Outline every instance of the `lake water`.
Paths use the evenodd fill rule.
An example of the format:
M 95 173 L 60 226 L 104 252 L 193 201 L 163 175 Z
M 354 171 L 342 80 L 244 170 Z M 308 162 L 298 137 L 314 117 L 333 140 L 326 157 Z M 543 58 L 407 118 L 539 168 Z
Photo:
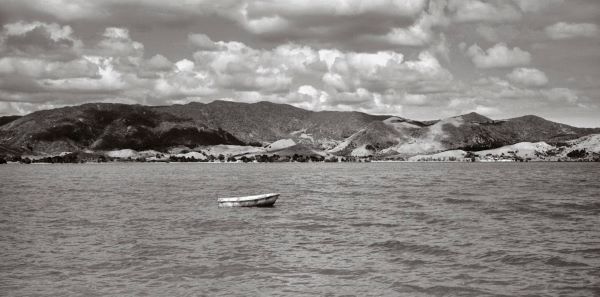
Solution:
M 221 164 L 166 164 L 118 163 L 114 164 L 49 165 L 0 165 L 0 296 L 146 296 L 576 296 L 600 296 L 600 163 L 479 163 Z M 279 191 L 282 195 L 273 208 L 217 208 L 216 197 L 254 194 Z

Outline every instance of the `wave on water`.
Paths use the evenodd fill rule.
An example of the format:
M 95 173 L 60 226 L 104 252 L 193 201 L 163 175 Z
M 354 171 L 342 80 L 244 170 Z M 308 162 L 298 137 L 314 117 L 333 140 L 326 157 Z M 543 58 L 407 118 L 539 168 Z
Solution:
M 511 265 L 516 265 L 518 266 L 539 263 L 556 267 L 585 267 L 590 265 L 584 263 L 565 259 L 565 258 L 557 256 L 544 255 L 532 254 L 509 254 L 511 255 L 506 255 L 499 259 L 500 262 Z
M 369 223 L 371 222 L 362 222 L 360 223 L 354 223 L 350 224 L 351 226 L 356 227 L 374 227 L 391 228 L 401 226 L 398 224 L 380 223 L 375 222 Z
M 560 203 L 551 203 L 547 204 L 547 207 L 555 209 L 559 211 L 579 212 L 588 213 L 594 215 L 600 214 L 600 202 L 593 201 L 595 202 L 581 203 L 566 202 Z
M 450 255 L 455 254 L 454 252 L 448 249 L 442 247 L 429 245 L 425 244 L 419 244 L 394 240 L 389 240 L 387 241 L 374 243 L 369 246 L 375 248 L 382 248 L 390 251 L 399 252 L 408 252 L 427 255 L 433 255 L 437 256 Z
M 581 267 L 585 266 L 589 266 L 590 265 L 584 263 L 573 261 L 569 261 L 557 256 L 553 256 L 544 261 L 545 264 L 558 267 L 577 267 L 581 266 Z
M 447 286 L 443 285 L 427 286 L 422 286 L 411 284 L 400 284 L 400 287 L 411 290 L 417 293 L 422 293 L 428 296 L 464 296 L 462 297 L 471 296 L 488 296 L 489 294 L 484 291 L 477 289 L 464 286 Z M 399 285 L 398 283 L 394 285 Z
M 476 204 L 481 203 L 481 201 L 473 200 L 469 199 L 455 198 L 444 198 L 443 201 L 450 204 Z
M 70 295 L 101 296 L 246 296 L 250 295 L 387 296 L 599 296 L 600 262 L 600 201 L 597 196 L 599 164 L 528 163 L 524 164 L 394 163 L 385 164 L 347 163 L 321 165 L 311 164 L 253 164 L 234 166 L 217 166 L 132 163 L 97 165 L 10 166 L 0 172 L 0 242 L 6 243 L 0 251 L 0 296 L 66 296 Z M 218 208 L 212 193 L 245 194 L 243 193 L 281 192 L 276 208 Z
M 573 254 L 582 254 L 596 256 L 600 257 L 600 248 L 588 248 L 584 249 L 563 249 L 558 251 L 562 253 Z

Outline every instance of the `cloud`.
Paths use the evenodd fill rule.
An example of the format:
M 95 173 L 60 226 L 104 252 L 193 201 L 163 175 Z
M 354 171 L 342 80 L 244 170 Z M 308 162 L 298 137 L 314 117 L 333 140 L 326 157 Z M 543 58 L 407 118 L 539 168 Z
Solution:
M 6 109 L 35 110 L 35 105 L 58 106 L 94 101 L 163 104 L 222 99 L 246 102 L 268 100 L 316 110 L 355 110 L 384 114 L 419 113 L 422 119 L 476 110 L 486 114 L 504 115 L 529 109 L 537 111 L 571 108 L 591 102 L 597 90 L 582 85 L 582 76 L 592 83 L 597 75 L 595 40 L 577 42 L 577 52 L 573 52 L 572 44 L 560 42 L 543 48 L 539 29 L 549 24 L 548 17 L 561 14 L 566 25 L 594 25 L 593 11 L 577 3 L 556 7 L 562 0 L 454 0 L 292 1 L 195 0 L 168 2 L 156 0 L 61 1 L 22 0 L 0 3 L 4 23 L 0 35 L 0 101 L 7 101 Z M 559 38 L 594 35 L 563 27 Z M 559 70 L 576 79 L 561 85 Z M 533 50 L 536 55 L 535 65 L 549 74 L 531 67 Z M 488 71 L 474 71 L 464 55 L 477 67 Z M 488 74 L 501 75 L 505 77 L 481 77 Z
M 159 54 L 157 54 L 150 58 L 146 60 L 140 61 L 140 64 L 137 68 L 137 74 L 138 78 L 145 79 L 155 79 L 160 78 L 160 75 L 173 70 L 174 64 L 167 58 Z
M 335 49 L 321 49 L 290 43 L 271 48 L 258 49 L 236 41 L 214 41 L 202 34 L 192 34 L 187 37 L 197 48 L 191 59 L 183 58 L 175 62 L 160 54 L 144 59 L 145 46 L 132 38 L 128 28 L 108 27 L 103 30 L 102 39 L 81 49 L 77 58 L 67 62 L 19 57 L 0 58 L 0 100 L 41 102 L 58 105 L 73 102 L 100 101 L 134 102 L 146 104 L 163 104 L 171 102 L 207 101 L 218 98 L 230 98 L 243 101 L 270 100 L 312 109 L 356 110 L 380 113 L 400 112 L 403 104 L 416 106 L 425 104 L 427 98 L 418 92 L 434 92 L 449 85 L 452 77 L 448 70 L 444 69 L 434 55 L 426 49 L 413 59 L 405 60 L 403 54 L 395 51 L 360 52 Z M 2 78 L 3 74 L 11 79 Z
M 301 85 L 295 90 L 286 95 L 285 101 L 282 102 L 286 103 L 291 104 L 297 107 L 306 109 L 319 111 L 326 107 L 330 98 L 330 94 L 322 90 L 317 89 L 311 85 Z
M 199 67 L 206 69 L 220 87 L 243 91 L 257 90 L 261 90 L 265 92 L 274 92 L 286 89 L 291 85 L 293 78 L 292 74 L 299 67 L 305 70 L 303 66 L 288 64 L 294 61 L 293 53 L 283 48 L 278 48 L 273 51 L 265 50 L 259 50 L 251 48 L 242 43 L 236 42 L 223 42 L 221 41 L 216 43 L 220 49 L 215 51 L 208 51 L 204 50 L 194 53 L 194 58 Z
M 547 7 L 556 5 L 564 3 L 564 0 L 513 0 L 517 5 L 523 12 L 537 12 L 542 10 L 546 8 Z
M 189 34 L 188 36 L 188 40 L 195 46 L 200 49 L 207 50 L 216 50 L 217 48 L 217 44 L 206 35 L 204 34 Z
M 310 1 L 294 0 L 285 2 L 266 0 L 253 1 L 227 0 L 216 1 L 196 0 L 182 1 L 140 0 L 100 1 L 70 0 L 19 0 L 3 5 L 7 15 L 23 14 L 69 22 L 75 26 L 117 26 L 126 27 L 138 32 L 145 32 L 149 29 L 172 32 L 174 37 L 183 32 L 204 29 L 203 33 L 220 40 L 219 35 L 229 35 L 228 41 L 244 35 L 251 37 L 244 39 L 256 45 L 265 43 L 272 47 L 288 41 L 313 45 L 339 45 L 351 41 L 357 46 L 362 37 L 372 35 L 381 37 L 388 33 L 391 28 L 402 28 L 412 23 L 425 9 L 429 0 L 356 0 Z
M 29 22 L 20 22 L 5 24 L 0 35 L 0 53 L 6 56 L 14 56 L 57 59 L 66 60 L 75 58 L 81 49 L 83 44 L 80 40 L 73 37 L 73 29 L 69 26 L 61 26 L 55 23 Z
M 369 0 L 302 1 L 294 0 L 292 1 L 248 1 L 241 11 L 241 17 L 237 20 L 240 25 L 259 40 L 272 43 L 281 43 L 288 42 L 301 43 L 317 47 L 334 47 L 343 49 L 368 47 L 368 44 L 389 48 L 398 45 L 404 45 L 419 46 L 428 42 L 433 20 L 426 11 L 428 2 L 435 3 L 439 1 L 415 0 Z
M 510 1 L 504 0 L 491 0 L 487 1 L 473 0 L 449 0 L 448 5 L 449 11 L 453 13 L 453 18 L 458 22 L 510 22 L 518 20 L 522 17 L 521 13 Z
M 510 67 L 529 64 L 531 60 L 531 54 L 517 47 L 510 49 L 505 43 L 499 43 L 485 51 L 475 44 L 468 48 L 466 53 L 472 60 L 476 67 L 481 68 L 493 68 Z
M 528 86 L 538 87 L 546 85 L 548 83 L 548 79 L 545 73 L 537 69 L 533 68 L 515 68 L 511 73 L 507 74 L 507 78 L 513 82 L 521 85 Z
M 215 88 L 215 82 L 213 78 L 205 72 L 180 71 L 178 72 L 171 72 L 153 81 L 150 81 L 150 89 L 156 94 L 147 94 L 144 87 L 131 95 L 138 96 L 137 100 L 141 100 L 148 99 L 153 100 L 155 95 L 158 102 L 170 102 L 174 100 L 185 99 L 194 99 L 203 98 L 207 96 L 213 96 L 218 94 L 218 89 Z
M 142 57 L 144 50 L 144 46 L 142 43 L 132 40 L 129 34 L 129 30 L 127 28 L 109 27 L 104 30 L 103 36 L 104 38 L 98 44 L 98 50 L 102 55 L 111 56 L 116 56 L 125 57 L 129 56 L 136 57 Z
M 456 91 L 443 94 L 436 94 L 428 95 L 429 104 L 427 110 L 437 109 L 439 114 L 450 116 L 474 111 L 494 118 L 516 116 L 531 114 L 533 109 L 537 115 L 554 112 L 558 109 L 569 109 L 583 111 L 581 107 L 585 99 L 579 96 L 575 90 L 567 88 L 547 88 L 541 87 L 533 88 L 519 84 L 514 84 L 509 81 L 496 77 L 485 77 L 468 84 L 458 84 Z M 439 104 L 442 108 L 436 108 L 433 104 Z
M 434 36 L 433 26 L 444 26 L 448 24 L 448 20 L 444 13 L 445 6 L 445 2 L 439 1 L 430 1 L 428 9 L 422 13 L 418 19 L 409 27 L 405 27 L 393 28 L 390 32 L 385 35 L 384 39 L 392 44 L 411 46 L 422 46 L 431 43 Z
M 426 105 L 428 101 L 428 97 L 426 95 L 422 94 L 416 94 L 404 93 L 402 97 L 402 101 L 404 104 L 411 105 L 421 106 Z
M 0 59 L 0 75 L 15 75 L 36 78 L 63 78 L 86 77 L 91 78 L 98 77 L 99 73 L 98 66 L 84 59 L 71 60 L 67 62 L 57 61 L 49 61 L 41 59 L 16 57 L 5 57 Z
M 151 58 L 145 64 L 148 68 L 149 70 L 160 71 L 165 71 L 170 70 L 173 66 L 173 64 L 170 60 L 163 56 L 159 54 L 155 55 Z
M 385 36 L 385 40 L 393 44 L 399 45 L 414 46 L 422 46 L 429 43 L 432 38 L 432 34 L 431 27 L 427 23 L 426 18 L 420 18 L 415 24 L 407 28 L 394 28 Z
M 370 13 L 384 15 L 414 15 L 420 12 L 424 8 L 426 1 L 422 0 L 345 0 L 323 1 L 310 2 L 299 0 L 292 0 L 284 2 L 272 1 L 252 1 L 248 3 L 247 12 L 250 15 L 268 15 L 279 14 L 288 17 L 296 16 L 319 15 L 328 15 L 353 16 Z
M 495 43 L 501 41 L 509 41 L 517 38 L 520 34 L 524 33 L 513 26 L 515 25 L 494 25 L 494 26 L 486 24 L 481 24 L 476 27 L 476 32 L 487 41 Z
M 361 88 L 377 92 L 384 92 L 390 89 L 402 89 L 413 92 L 430 92 L 439 87 L 444 88 L 451 82 L 452 76 L 431 53 L 426 51 L 419 54 L 418 59 L 405 61 L 403 55 L 389 51 L 385 51 L 374 53 L 361 53 L 349 52 L 345 53 L 334 50 L 320 50 L 319 55 L 322 61 L 328 65 L 328 71 L 323 78 L 327 84 L 339 90 L 354 90 Z
M 547 90 L 543 90 L 541 91 L 544 96 L 550 100 L 555 101 L 561 102 L 565 102 L 573 104 L 577 103 L 580 99 L 576 91 L 566 88 L 554 88 Z
M 570 23 L 561 22 L 545 27 L 545 33 L 552 39 L 556 40 L 563 39 L 567 39 L 579 37 L 593 37 L 598 35 L 598 27 L 596 24 L 588 23 Z
M 434 53 L 439 57 L 443 58 L 446 62 L 450 62 L 450 49 L 448 41 L 445 35 L 446 34 L 441 33 L 439 36 L 438 40 L 429 47 L 429 51 L 433 52 Z
M 222 0 L 216 5 L 211 1 L 201 0 L 197 0 L 166 2 L 161 0 L 149 0 L 141 1 L 137 0 L 103 1 L 69 0 L 22 0 L 13 2 L 9 7 L 16 11 L 33 11 L 46 16 L 51 16 L 63 21 L 74 21 L 78 20 L 93 21 L 118 17 L 129 18 L 128 21 L 136 21 L 140 16 L 147 15 L 152 21 L 171 22 L 192 16 L 219 14 L 227 15 L 230 10 L 234 7 L 243 4 L 236 0 Z
M 194 62 L 186 59 L 183 59 L 179 61 L 175 63 L 175 64 L 177 71 L 183 72 L 187 71 L 189 72 L 194 70 L 195 64 Z
M 121 90 L 128 86 L 123 73 L 115 69 L 115 58 L 111 57 L 83 57 L 89 62 L 94 64 L 98 70 L 98 75 L 91 77 L 82 77 L 84 76 L 41 79 L 39 82 L 46 87 L 48 91 L 60 92 L 77 93 L 85 92 L 89 93 L 106 92 L 110 93 L 114 91 Z
M 494 116 L 500 114 L 500 109 L 496 107 L 485 106 L 481 105 L 476 105 L 474 109 L 471 111 L 487 116 Z
M 278 32 L 283 32 L 287 30 L 290 24 L 287 20 L 277 15 L 273 16 L 267 16 L 256 19 L 250 19 L 245 21 L 244 26 L 251 32 L 257 34 L 264 34 Z

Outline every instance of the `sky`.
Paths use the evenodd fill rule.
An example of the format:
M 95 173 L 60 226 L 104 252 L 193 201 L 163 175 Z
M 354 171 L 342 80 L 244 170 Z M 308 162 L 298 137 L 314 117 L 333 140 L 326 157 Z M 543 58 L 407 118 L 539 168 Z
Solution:
M 163 105 L 226 100 L 241 102 L 273 101 L 312 110 L 360 111 L 375 114 L 394 115 L 417 120 L 429 120 L 475 112 L 497 120 L 530 114 L 579 127 L 600 127 L 600 0 L 380 0 L 276 1 L 188 0 L 174 1 L 152 0 L 2 0 L 0 6 L 0 115 L 26 114 L 38 110 L 94 102 Z

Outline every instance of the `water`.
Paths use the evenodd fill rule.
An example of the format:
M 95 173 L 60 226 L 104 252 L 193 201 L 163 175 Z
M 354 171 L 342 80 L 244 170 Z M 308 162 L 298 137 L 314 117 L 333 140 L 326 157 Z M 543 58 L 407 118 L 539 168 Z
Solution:
M 31 165 L 0 165 L 0 296 L 58 296 L 278 296 L 600 296 L 600 163 L 526 163 L 498 164 L 422 163 L 320 164 L 132 164 Z M 282 195 L 274 208 L 260 209 L 218 208 L 215 197 L 254 194 L 279 191 Z

